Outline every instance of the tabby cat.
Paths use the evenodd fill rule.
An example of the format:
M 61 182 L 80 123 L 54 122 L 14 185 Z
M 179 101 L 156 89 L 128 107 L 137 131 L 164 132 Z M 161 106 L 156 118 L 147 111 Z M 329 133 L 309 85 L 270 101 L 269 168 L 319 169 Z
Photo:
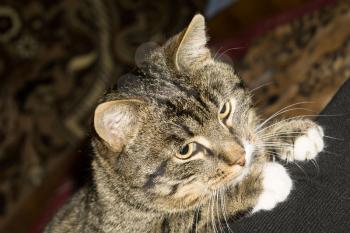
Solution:
M 72 232 L 211 232 L 228 230 L 227 218 L 246 210 L 251 214 L 261 210 L 270 210 L 287 198 L 292 188 L 292 182 L 285 168 L 273 160 L 277 158 L 290 161 L 313 159 L 323 148 L 323 129 L 308 119 L 291 119 L 278 122 L 259 121 L 251 101 L 251 95 L 245 88 L 231 66 L 213 58 L 206 44 L 205 20 L 202 15 L 197 14 L 185 30 L 172 38 L 163 46 L 148 53 L 141 66 L 134 72 L 133 78 L 127 79 L 114 91 L 106 95 L 96 109 L 94 115 L 94 130 L 97 134 L 92 140 L 94 155 L 92 163 L 93 177 L 89 185 L 80 190 L 57 214 L 46 228 L 45 232 L 63 233 Z

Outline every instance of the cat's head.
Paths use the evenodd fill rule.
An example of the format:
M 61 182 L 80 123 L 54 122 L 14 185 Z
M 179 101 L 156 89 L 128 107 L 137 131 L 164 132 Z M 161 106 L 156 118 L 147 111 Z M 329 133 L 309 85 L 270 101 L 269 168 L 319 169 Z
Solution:
M 240 182 L 254 161 L 254 151 L 256 119 L 249 94 L 243 87 L 242 83 L 230 65 L 213 59 L 206 45 L 207 40 L 203 15 L 196 15 L 185 30 L 172 38 L 162 47 L 149 53 L 137 73 L 128 79 L 114 92 L 107 95 L 104 100 L 95 110 L 94 125 L 97 136 L 94 140 L 96 155 L 96 173 L 109 173 L 105 181 L 125 193 L 129 200 L 149 208 L 167 211 L 179 211 L 193 208 L 201 202 L 205 202 L 213 192 Z

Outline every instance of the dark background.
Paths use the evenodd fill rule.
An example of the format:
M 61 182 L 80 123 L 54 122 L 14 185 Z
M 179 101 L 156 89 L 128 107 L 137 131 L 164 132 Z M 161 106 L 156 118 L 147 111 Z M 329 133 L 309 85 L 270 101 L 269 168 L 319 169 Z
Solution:
M 254 89 L 255 98 L 263 116 L 268 116 L 285 106 L 302 101 L 312 101 L 305 106 L 316 115 L 326 105 L 342 83 L 350 77 L 350 1 L 320 0 L 265 0 L 261 1 L 241 0 L 227 4 L 222 10 L 212 13 L 219 1 L 191 0 L 166 0 L 162 1 L 128 0 L 85 0 L 81 1 L 19 0 L 2 0 L 0 4 L 0 216 L 0 232 L 39 232 L 46 219 L 50 218 L 52 212 L 64 202 L 84 180 L 88 172 L 91 149 L 89 145 L 89 131 L 92 112 L 96 102 L 106 89 L 117 84 L 118 78 L 135 64 L 135 53 L 140 47 L 151 44 L 161 44 L 167 38 L 183 29 L 196 12 L 208 14 L 208 30 L 212 50 L 234 65 L 250 89 Z M 285 116 L 308 114 L 302 111 L 287 112 Z

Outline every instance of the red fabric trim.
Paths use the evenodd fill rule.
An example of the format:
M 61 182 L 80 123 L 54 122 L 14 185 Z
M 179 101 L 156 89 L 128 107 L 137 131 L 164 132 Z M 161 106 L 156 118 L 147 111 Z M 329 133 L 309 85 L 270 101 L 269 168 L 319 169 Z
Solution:
M 74 185 L 73 181 L 69 180 L 67 180 L 59 187 L 57 191 L 55 196 L 54 196 L 52 201 L 49 205 L 45 211 L 38 220 L 28 232 L 31 233 L 39 233 L 43 231 L 46 225 L 54 215 L 59 208 L 71 197 L 74 191 Z

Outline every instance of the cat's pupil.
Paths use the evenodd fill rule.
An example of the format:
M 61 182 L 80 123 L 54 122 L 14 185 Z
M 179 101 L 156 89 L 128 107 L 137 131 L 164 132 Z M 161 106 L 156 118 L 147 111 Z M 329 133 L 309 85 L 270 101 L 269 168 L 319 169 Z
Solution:
M 180 150 L 180 154 L 182 155 L 186 155 L 189 151 L 189 147 L 190 146 L 187 145 L 183 146 Z
M 226 107 L 227 109 L 226 105 L 227 104 L 223 105 L 223 106 L 220 111 L 220 114 L 224 114 L 226 111 Z

